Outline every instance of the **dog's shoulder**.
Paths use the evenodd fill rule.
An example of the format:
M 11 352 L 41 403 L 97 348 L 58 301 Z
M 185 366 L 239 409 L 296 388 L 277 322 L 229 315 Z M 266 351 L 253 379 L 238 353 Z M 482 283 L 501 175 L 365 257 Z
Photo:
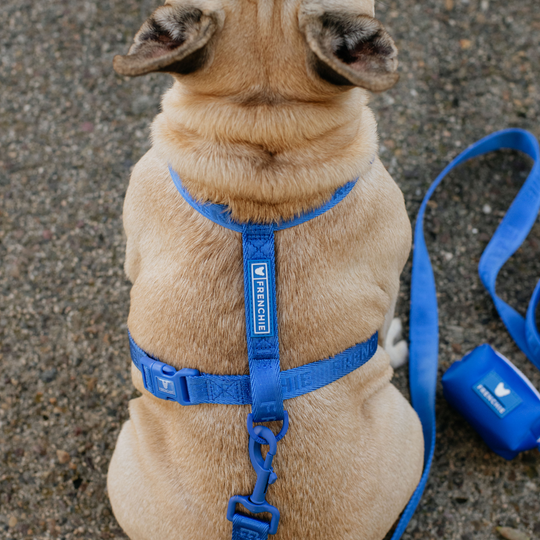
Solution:
M 137 163 L 133 169 L 126 194 L 123 211 L 124 227 L 129 237 L 130 232 L 147 226 L 149 220 L 158 219 L 177 211 L 178 199 L 175 188 L 171 180 L 167 163 L 153 146 Z
M 131 204 L 133 199 L 161 191 L 167 181 L 169 175 L 168 168 L 166 161 L 161 158 L 155 147 L 151 147 L 146 153 L 136 164 L 132 171 L 126 196 L 126 204 Z
M 412 232 L 402 191 L 377 157 L 369 173 L 365 178 L 358 182 L 357 189 L 353 190 L 353 217 L 355 225 L 366 243 L 371 242 L 374 250 L 373 261 L 387 260 L 397 262 L 400 271 L 408 256 L 412 240 Z
M 396 182 L 390 175 L 378 157 L 376 157 L 369 171 L 363 176 L 359 180 L 355 188 L 351 193 L 355 208 L 355 213 L 363 215 L 367 219 L 374 223 L 380 224 L 407 221 L 402 225 L 406 226 L 408 221 L 403 194 Z

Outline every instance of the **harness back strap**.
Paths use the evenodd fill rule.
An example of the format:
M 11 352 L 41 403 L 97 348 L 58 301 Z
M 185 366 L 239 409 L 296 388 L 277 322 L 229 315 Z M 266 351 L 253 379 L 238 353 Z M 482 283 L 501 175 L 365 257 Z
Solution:
M 245 225 L 242 234 L 243 245 L 244 287 L 246 330 L 251 390 L 253 421 L 258 422 L 284 420 L 283 397 L 280 376 L 280 359 L 277 326 L 277 310 L 275 268 L 275 252 L 274 231 L 272 225 Z

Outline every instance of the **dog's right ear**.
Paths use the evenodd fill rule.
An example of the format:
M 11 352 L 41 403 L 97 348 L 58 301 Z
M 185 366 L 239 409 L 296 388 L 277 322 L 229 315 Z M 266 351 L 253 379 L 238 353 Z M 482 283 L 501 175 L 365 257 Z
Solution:
M 150 16 L 137 33 L 128 54 L 124 56 L 116 55 L 113 61 L 113 67 L 118 74 L 128 76 L 137 76 L 153 72 L 162 72 L 185 75 L 190 74 L 208 64 L 210 57 L 209 42 L 222 21 L 220 16 L 217 12 L 207 13 L 195 7 L 176 6 L 166 5 L 160 7 Z

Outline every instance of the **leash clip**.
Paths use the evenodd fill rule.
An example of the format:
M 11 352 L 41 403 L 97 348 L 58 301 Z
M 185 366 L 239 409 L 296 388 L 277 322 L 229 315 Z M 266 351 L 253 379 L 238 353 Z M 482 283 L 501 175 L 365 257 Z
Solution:
M 270 429 L 264 426 L 257 426 L 252 429 L 255 438 L 250 432 L 249 451 L 250 459 L 253 467 L 257 475 L 257 480 L 253 492 L 250 496 L 234 495 L 229 501 L 227 516 L 228 521 L 232 521 L 236 513 L 236 505 L 240 504 L 249 511 L 255 514 L 266 512 L 270 513 L 272 517 L 269 526 L 268 534 L 276 534 L 279 524 L 280 514 L 278 509 L 266 501 L 266 495 L 268 486 L 272 484 L 277 480 L 277 476 L 272 467 L 272 463 L 277 451 L 277 439 Z M 264 459 L 262 455 L 260 439 L 264 440 L 265 444 L 269 444 L 269 449 Z

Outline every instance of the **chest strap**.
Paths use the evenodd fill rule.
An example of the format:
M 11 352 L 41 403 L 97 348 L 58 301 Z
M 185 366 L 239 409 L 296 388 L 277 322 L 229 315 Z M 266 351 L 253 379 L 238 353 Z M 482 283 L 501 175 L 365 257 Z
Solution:
M 186 368 L 178 370 L 152 357 L 138 346 L 129 334 L 130 349 L 132 361 L 142 374 L 145 389 L 156 397 L 177 402 L 183 405 L 216 404 L 231 405 L 252 405 L 250 375 L 216 375 L 201 373 L 197 370 Z M 369 340 L 354 346 L 330 358 L 314 362 L 280 372 L 280 381 L 284 401 L 301 396 L 325 386 L 341 378 L 365 364 L 376 352 L 379 334 L 375 333 Z

